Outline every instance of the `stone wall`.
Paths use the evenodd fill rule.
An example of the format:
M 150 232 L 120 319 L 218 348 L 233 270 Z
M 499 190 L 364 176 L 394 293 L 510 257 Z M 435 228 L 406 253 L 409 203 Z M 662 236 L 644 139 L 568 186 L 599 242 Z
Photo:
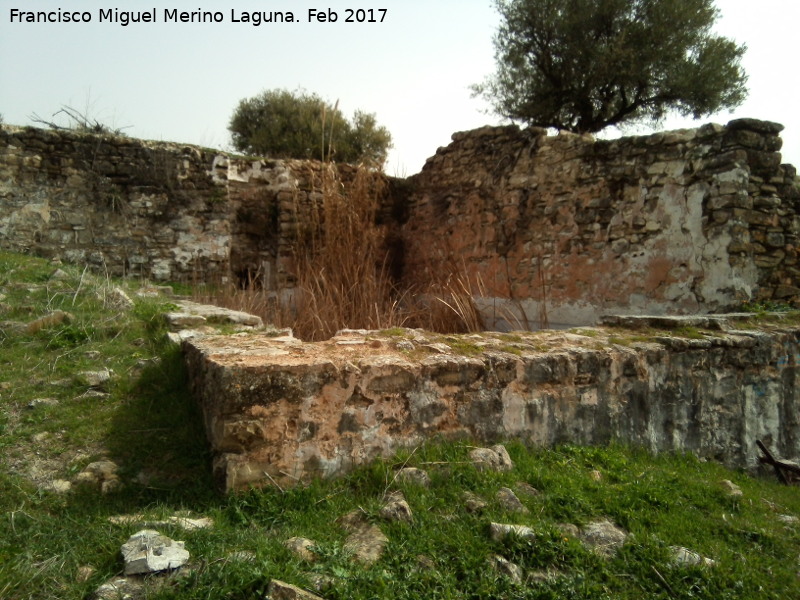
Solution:
M 728 124 L 604 142 L 569 134 L 549 136 L 541 129 L 487 128 L 453 135 L 453 143 L 430 159 L 421 173 L 404 181 L 390 179 L 378 218 L 385 231 L 392 275 L 412 287 L 453 275 L 469 281 L 490 328 L 535 328 L 542 325 L 589 324 L 605 313 L 679 314 L 725 310 L 746 301 L 800 301 L 800 268 L 797 263 L 800 188 L 794 167 L 780 164 L 780 124 L 739 119 Z M 292 258 L 297 235 L 321 220 L 323 167 L 319 162 L 247 159 L 192 146 L 56 131 L 0 126 L 0 247 L 93 265 L 110 273 L 173 280 L 257 279 L 266 288 L 290 293 L 296 281 Z M 343 186 L 353 179 L 353 167 L 339 166 Z
M 454 135 L 452 144 L 439 150 L 413 180 L 411 216 L 404 229 L 407 273 L 423 279 L 449 272 L 469 280 L 476 295 L 484 296 L 483 306 L 488 322 L 519 328 L 549 320 L 550 324 L 592 323 L 607 312 L 681 314 L 724 310 L 751 300 L 797 301 L 799 294 L 797 251 L 800 228 L 797 209 L 800 192 L 794 167 L 780 164 L 780 124 L 743 119 L 727 124 L 607 141 L 565 133 L 550 137 L 541 129 L 520 130 L 516 127 L 486 128 Z
M 202 273 L 227 273 L 232 232 L 224 196 L 213 182 L 208 170 L 214 157 L 197 147 L 149 143 L 139 140 L 4 126 L 0 130 L 0 247 L 94 265 L 115 275 L 123 274 L 166 279 L 198 269 Z
M 219 281 L 234 276 L 257 279 L 271 290 L 292 286 L 290 250 L 299 222 L 307 221 L 313 203 L 319 200 L 320 163 L 312 161 L 283 161 L 248 159 L 193 146 L 72 132 L 0 126 L 0 247 L 95 266 L 113 275 L 139 276 L 161 280 Z
M 701 323 L 675 320 L 672 331 L 593 328 L 570 333 L 556 331 L 509 335 L 437 336 L 413 330 L 344 333 L 326 342 L 304 343 L 291 337 L 272 338 L 266 335 L 211 336 L 184 342 L 191 386 L 202 407 L 214 456 L 215 474 L 229 491 L 253 485 L 289 485 L 318 476 L 329 477 L 436 437 L 468 439 L 486 442 L 516 438 L 532 444 L 603 444 L 614 440 L 658 451 L 688 451 L 737 467 L 755 467 L 758 455 L 754 440 L 759 439 L 781 456 L 800 456 L 800 389 L 796 381 L 800 348 L 800 328 L 787 325 L 744 329 L 723 318 Z M 679 329 L 689 324 L 709 326 L 705 331 Z

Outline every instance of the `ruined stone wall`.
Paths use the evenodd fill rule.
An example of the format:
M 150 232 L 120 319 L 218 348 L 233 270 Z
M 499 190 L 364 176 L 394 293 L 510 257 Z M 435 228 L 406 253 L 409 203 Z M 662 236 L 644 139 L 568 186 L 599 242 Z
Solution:
M 62 131 L 0 126 L 0 247 L 94 266 L 113 275 L 128 275 L 164 280 L 224 281 L 231 276 L 257 278 L 271 290 L 292 286 L 290 248 L 300 222 L 308 221 L 312 204 L 320 198 L 314 187 L 318 184 L 320 165 L 312 161 L 279 161 L 242 158 L 194 146 Z
M 737 329 L 724 318 L 705 324 L 716 328 L 687 337 L 679 331 L 642 331 L 598 328 L 568 333 L 554 331 L 511 335 L 439 336 L 414 330 L 343 334 L 327 342 L 305 343 L 290 337 L 271 337 L 261 334 L 204 337 L 183 343 L 193 393 L 202 406 L 218 479 L 228 491 L 254 485 L 289 485 L 318 476 L 329 477 L 438 437 L 490 442 L 515 438 L 537 446 L 563 443 L 605 444 L 615 440 L 657 451 L 687 451 L 737 467 L 755 468 L 759 454 L 755 442 L 758 438 L 782 457 L 800 456 L 800 389 L 797 384 L 800 332 L 796 326 Z
M 800 197 L 795 168 L 780 164 L 780 124 L 743 119 L 728 124 L 607 141 L 565 133 L 548 137 L 543 129 L 486 128 L 454 135 L 452 144 L 439 150 L 412 181 L 415 189 L 404 234 L 408 277 L 419 279 L 450 272 L 469 280 L 473 291 L 480 297 L 488 323 L 520 329 L 549 321 L 550 325 L 592 323 L 607 312 L 672 314 L 717 311 L 748 301 L 799 299 L 797 251 L 800 228 L 796 203 Z
M 452 274 L 468 281 L 486 317 L 486 327 L 525 329 L 544 325 L 594 323 L 604 312 L 668 314 L 717 311 L 755 300 L 799 301 L 797 249 L 800 226 L 796 205 L 800 194 L 794 167 L 780 164 L 780 124 L 741 119 L 726 125 L 608 141 L 567 134 L 548 136 L 540 129 L 486 128 L 454 135 L 453 143 L 430 159 L 421 173 L 405 181 L 391 180 L 377 219 L 387 232 L 388 264 L 393 275 L 420 290 L 432 279 L 440 282 Z M 0 247 L 94 265 L 110 273 L 174 280 L 256 279 L 268 289 L 290 292 L 297 280 L 292 258 L 296 239 L 323 221 L 322 164 L 312 161 L 246 159 L 193 146 L 57 131 L 0 126 Z M 343 186 L 353 177 L 353 167 L 339 166 Z
M 9 249 L 93 265 L 115 275 L 125 274 L 166 279 L 197 269 L 200 273 L 227 273 L 231 238 L 231 229 L 224 193 L 214 185 L 208 172 L 213 158 L 209 153 L 195 147 L 149 143 L 140 140 L 5 126 L 0 129 L 0 246 Z

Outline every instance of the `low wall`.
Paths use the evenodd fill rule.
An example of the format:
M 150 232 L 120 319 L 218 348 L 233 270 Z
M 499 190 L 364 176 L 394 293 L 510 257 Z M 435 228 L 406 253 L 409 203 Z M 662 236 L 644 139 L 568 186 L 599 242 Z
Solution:
M 439 150 L 412 180 L 411 215 L 403 230 L 408 276 L 425 280 L 452 273 L 468 280 L 475 294 L 484 297 L 482 304 L 489 325 L 521 329 L 529 325 L 588 324 L 609 313 L 687 314 L 724 311 L 747 301 L 797 301 L 800 296 L 798 257 L 800 188 L 793 166 L 781 165 L 779 124 L 742 118 L 727 124 L 607 141 L 565 133 L 553 137 L 536 128 L 490 127 L 453 135 L 453 143 Z
M 443 337 L 411 330 L 342 335 L 322 343 L 303 343 L 291 337 L 273 339 L 265 335 L 211 336 L 184 343 L 191 387 L 202 408 L 214 457 L 214 470 L 223 487 L 231 491 L 253 485 L 289 485 L 318 476 L 328 477 L 435 437 L 467 438 L 485 442 L 515 438 L 534 444 L 578 443 L 600 444 L 615 440 L 642 446 L 654 451 L 689 451 L 737 467 L 754 467 L 758 455 L 754 441 L 759 438 L 781 456 L 800 456 L 800 393 L 796 380 L 800 349 L 800 327 L 774 327 L 751 330 L 730 329 L 724 320 L 713 322 L 717 330 L 699 334 L 696 330 L 656 331 L 598 328 L 571 333 L 489 334 Z

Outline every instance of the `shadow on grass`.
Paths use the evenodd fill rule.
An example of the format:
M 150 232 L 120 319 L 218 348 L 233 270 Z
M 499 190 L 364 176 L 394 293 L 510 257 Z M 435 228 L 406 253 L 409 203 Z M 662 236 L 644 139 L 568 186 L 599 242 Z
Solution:
M 195 508 L 221 498 L 211 476 L 210 453 L 200 409 L 191 397 L 188 390 L 186 370 L 180 348 L 174 347 L 163 352 L 159 361 L 146 367 L 139 376 L 123 394 L 118 409 L 113 417 L 106 445 L 111 457 L 120 467 L 122 479 L 130 484 L 125 488 L 145 502 L 152 501 L 186 504 Z

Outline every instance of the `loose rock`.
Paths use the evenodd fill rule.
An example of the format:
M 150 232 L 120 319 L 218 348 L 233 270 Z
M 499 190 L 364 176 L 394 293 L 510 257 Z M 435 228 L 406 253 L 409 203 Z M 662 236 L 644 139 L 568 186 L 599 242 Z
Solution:
M 69 481 L 58 479 L 51 482 L 46 488 L 58 494 L 64 494 L 70 492 L 73 484 Z
M 88 581 L 94 574 L 96 570 L 93 566 L 89 565 L 85 565 L 79 567 L 76 574 L 76 581 L 80 583 L 84 583 Z
M 523 577 L 524 573 L 522 568 L 518 565 L 510 561 L 499 555 L 493 555 L 488 559 L 489 563 L 494 570 L 503 576 L 507 577 L 513 584 L 521 585 L 523 581 Z
M 200 304 L 188 301 L 182 301 L 178 303 L 181 311 L 167 314 L 166 318 L 173 330 L 182 329 L 200 324 L 209 323 L 231 324 L 260 329 L 264 327 L 263 320 L 257 316 L 243 312 L 212 305 Z
M 169 524 L 176 525 L 188 531 L 200 529 L 208 529 L 213 527 L 214 523 L 213 519 L 207 517 L 195 518 L 191 518 L 180 516 L 170 516 L 167 521 Z
M 581 531 L 579 536 L 584 545 L 600 556 L 608 558 L 614 555 L 627 539 L 628 533 L 607 520 L 602 520 L 587 524 Z
M 95 600 L 143 600 L 145 594 L 143 582 L 137 578 L 116 578 L 98 587 L 94 595 Z
M 476 448 L 470 451 L 469 458 L 479 470 L 491 470 L 501 472 L 509 471 L 513 469 L 514 465 L 507 451 L 504 446 L 499 444 L 489 448 Z
M 380 515 L 388 521 L 413 522 L 413 514 L 410 507 L 401 492 L 397 491 L 391 493 L 387 499 L 389 501 L 381 508 Z
M 175 345 L 180 345 L 185 341 L 202 337 L 208 333 L 210 328 L 205 328 L 201 329 L 183 329 L 177 332 L 168 332 L 166 335 L 169 342 Z
M 53 398 L 36 398 L 28 402 L 27 408 L 32 410 L 40 407 L 47 406 L 54 406 L 58 404 L 58 400 Z
M 207 321 L 205 317 L 195 314 L 171 312 L 165 314 L 165 318 L 171 330 L 176 331 L 189 329 L 200 326 L 205 325 Z
M 576 539 L 580 538 L 580 529 L 576 525 L 569 523 L 564 523 L 556 525 L 556 529 L 560 532 L 563 537 Z
M 395 478 L 397 482 L 406 483 L 427 487 L 430 485 L 430 478 L 426 471 L 417 468 L 407 467 L 399 470 Z
M 50 276 L 50 281 L 61 281 L 69 279 L 70 277 L 66 272 L 60 269 L 56 269 Z
M 168 526 L 177 526 L 189 531 L 201 529 L 208 529 L 214 526 L 214 520 L 208 517 L 192 518 L 180 515 L 174 515 L 161 520 L 153 519 L 147 517 L 141 514 L 114 515 L 108 518 L 109 522 L 116 525 L 130 525 L 134 524 L 150 528 L 158 528 Z
M 109 382 L 111 381 L 112 373 L 109 369 L 102 369 L 98 371 L 87 371 L 79 372 L 77 376 L 80 383 L 94 389 L 104 390 Z
M 728 496 L 735 497 L 740 497 L 744 495 L 740 487 L 731 481 L 729 480 L 723 480 L 719 482 L 721 486 L 724 489 Z
M 314 590 L 318 592 L 323 592 L 331 588 L 336 582 L 336 578 L 319 573 L 306 573 L 306 576 L 310 582 Z
M 481 512 L 487 508 L 488 503 L 474 493 L 467 491 L 463 493 L 465 508 L 467 512 L 475 514 Z
M 710 558 L 704 557 L 697 553 L 680 546 L 670 546 L 672 557 L 671 564 L 678 567 L 689 566 L 715 566 L 716 562 Z
M 517 496 L 511 489 L 504 487 L 497 491 L 496 498 L 502 508 L 508 512 L 527 513 L 529 512 L 528 508 L 524 506 Z
M 533 497 L 540 496 L 541 492 L 526 482 L 520 481 L 515 483 L 515 488 L 517 493 L 529 497 Z
M 506 524 L 501 524 L 492 522 L 494 523 L 490 523 L 489 530 L 490 536 L 493 541 L 500 541 L 510 536 L 515 536 L 523 540 L 534 541 L 537 536 L 533 529 L 522 525 Z
M 124 311 L 131 310 L 134 306 L 133 302 L 126 292 L 119 287 L 114 287 L 107 290 L 103 296 L 104 305 L 108 308 Z
M 189 559 L 189 552 L 184 549 L 184 541 L 174 541 L 154 530 L 142 530 L 131 536 L 121 549 L 125 564 L 124 575 L 145 574 L 177 569 L 184 565 Z
M 87 484 L 95 486 L 99 486 L 103 493 L 108 493 L 118 488 L 120 483 L 117 473 L 118 467 L 114 462 L 107 460 L 102 460 L 88 464 L 76 477 L 73 483 L 83 484 Z
M 314 562 L 318 558 L 313 549 L 316 545 L 315 541 L 302 537 L 292 537 L 284 542 L 284 546 L 299 558 L 309 562 Z
M 277 580 L 272 580 L 268 586 L 267 597 L 270 600 L 323 600 L 318 596 L 293 585 Z
M 352 511 L 339 520 L 350 534 L 344 544 L 344 548 L 353 555 L 357 561 L 367 565 L 376 562 L 381 556 L 387 543 L 388 539 L 379 528 L 365 520 L 359 511 Z

